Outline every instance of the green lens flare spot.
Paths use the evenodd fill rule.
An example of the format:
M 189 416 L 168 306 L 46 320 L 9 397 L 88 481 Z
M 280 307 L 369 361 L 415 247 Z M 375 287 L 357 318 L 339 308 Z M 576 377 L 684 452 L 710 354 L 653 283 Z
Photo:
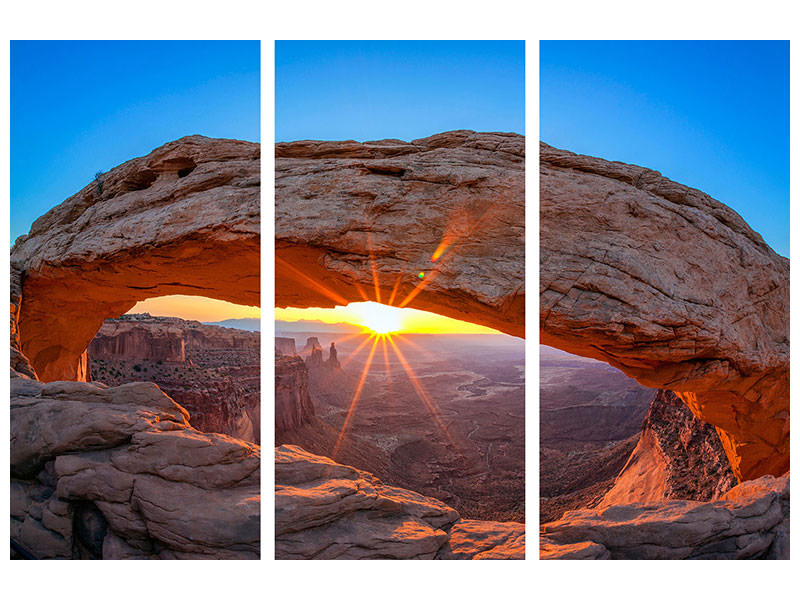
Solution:
M 418 274 L 418 278 L 422 279 L 423 277 L 424 279 L 424 272 L 419 272 Z

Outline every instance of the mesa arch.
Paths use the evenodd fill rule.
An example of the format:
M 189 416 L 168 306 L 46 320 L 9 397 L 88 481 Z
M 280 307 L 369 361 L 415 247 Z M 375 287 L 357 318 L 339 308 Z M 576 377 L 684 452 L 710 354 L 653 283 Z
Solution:
M 259 305 L 260 271 L 260 147 L 256 143 L 191 136 L 168 143 L 145 156 L 130 160 L 99 176 L 92 183 L 35 221 L 29 234 L 18 238 L 11 252 L 12 266 L 20 272 L 22 300 L 18 316 L 18 332 L 22 353 L 27 356 L 41 381 L 87 380 L 85 349 L 106 318 L 119 316 L 146 298 L 176 294 L 204 296 L 246 305 Z
M 608 362 L 647 386 L 669 389 L 677 393 L 698 417 L 716 427 L 737 478 L 752 479 L 767 474 L 782 476 L 789 468 L 789 260 L 776 254 L 734 211 L 699 191 L 668 180 L 654 170 L 575 154 L 540 144 L 540 342 L 574 353 Z
M 329 307 L 367 300 L 431 311 L 457 319 L 485 325 L 519 337 L 524 337 L 524 137 L 516 134 L 452 131 L 413 141 L 385 140 L 361 143 L 351 142 L 300 141 L 276 144 L 276 305 L 282 307 Z

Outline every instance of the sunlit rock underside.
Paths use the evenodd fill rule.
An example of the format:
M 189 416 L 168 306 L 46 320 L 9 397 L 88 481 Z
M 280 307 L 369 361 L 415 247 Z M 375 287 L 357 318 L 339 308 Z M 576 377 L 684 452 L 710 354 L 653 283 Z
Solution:
M 142 157 L 135 158 L 109 171 L 35 221 L 29 234 L 19 237 L 11 252 L 11 262 L 20 271 L 22 300 L 18 318 L 20 346 L 42 381 L 87 379 L 84 351 L 106 318 L 118 317 L 146 298 L 173 294 L 196 295 L 247 305 L 259 305 L 260 273 L 260 146 L 250 142 L 189 136 L 167 144 Z
M 275 196 L 276 306 L 327 307 L 367 300 L 420 309 L 495 328 L 515 336 L 524 336 L 524 160 L 524 136 L 508 133 L 477 133 L 470 131 L 452 131 L 413 141 L 385 140 L 364 143 L 304 141 L 277 144 Z

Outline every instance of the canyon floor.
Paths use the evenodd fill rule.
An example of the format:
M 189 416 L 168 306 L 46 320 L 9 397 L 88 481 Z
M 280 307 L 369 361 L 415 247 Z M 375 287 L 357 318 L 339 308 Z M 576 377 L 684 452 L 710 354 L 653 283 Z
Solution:
M 357 401 L 352 402 L 373 345 L 365 335 L 347 335 L 318 332 L 293 332 L 285 334 L 295 339 L 299 349 L 308 337 L 317 337 L 326 354 L 331 341 L 335 341 L 341 369 L 308 368 L 309 394 L 314 405 L 315 417 L 295 431 L 277 433 L 276 444 L 296 444 L 319 455 L 332 456 L 337 438 L 351 411 L 350 419 L 335 459 L 375 474 L 385 483 L 401 487 L 441 500 L 468 519 L 523 522 L 525 518 L 524 411 L 524 341 L 504 335 L 392 335 L 400 354 L 388 343 L 378 342 Z

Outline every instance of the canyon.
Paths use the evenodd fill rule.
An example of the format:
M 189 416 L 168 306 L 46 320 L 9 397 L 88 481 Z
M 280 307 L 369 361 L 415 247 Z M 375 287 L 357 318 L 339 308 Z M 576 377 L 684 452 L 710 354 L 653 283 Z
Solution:
M 260 334 L 233 328 L 220 327 L 174 317 L 155 317 L 145 314 L 125 314 L 118 319 L 107 319 L 88 347 L 90 376 L 94 380 L 112 386 L 135 381 L 151 381 L 189 412 L 191 425 L 200 431 L 226 434 L 260 445 Z
M 524 343 L 520 340 L 502 335 L 463 335 L 403 334 L 394 336 L 384 349 L 378 342 L 372 362 L 368 335 L 334 337 L 327 333 L 304 336 L 328 347 L 334 342 L 339 364 L 331 363 L 329 354 L 312 348 L 304 356 L 280 356 L 276 362 L 276 445 L 291 444 L 369 472 L 386 483 L 441 500 L 469 519 L 524 522 Z
M 11 251 L 11 322 L 10 443 L 11 475 L 10 525 L 13 555 L 42 559 L 257 559 L 260 555 L 260 446 L 228 435 L 201 432 L 190 425 L 190 414 L 152 382 L 135 382 L 109 386 L 91 379 L 86 349 L 107 318 L 117 318 L 148 297 L 188 293 L 249 305 L 259 305 L 260 191 L 259 144 L 191 136 L 170 143 L 112 169 L 35 221 L 29 234 L 19 237 Z M 168 345 L 157 350 L 175 357 L 176 347 Z

